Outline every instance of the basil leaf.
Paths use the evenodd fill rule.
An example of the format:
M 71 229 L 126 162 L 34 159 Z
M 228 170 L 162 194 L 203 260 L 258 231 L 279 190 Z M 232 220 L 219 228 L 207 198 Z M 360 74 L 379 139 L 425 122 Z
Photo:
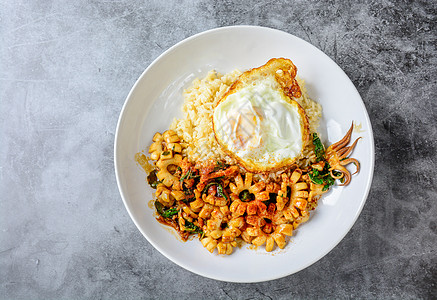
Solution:
M 212 172 L 214 172 L 218 171 L 222 169 L 228 168 L 229 166 L 229 165 L 220 161 L 218 161 L 217 160 L 216 165 L 213 170 Z
M 193 223 L 188 221 L 189 220 L 184 219 L 185 221 L 184 228 L 185 226 L 185 231 L 191 232 L 192 233 L 196 233 L 203 234 L 203 232 L 201 228 L 197 226 Z
M 209 188 L 210 187 L 214 185 L 218 185 L 218 183 L 213 181 L 214 182 L 209 182 L 202 191 L 202 194 L 208 193 L 207 192 Z
M 178 211 L 176 208 L 172 208 L 166 209 L 159 201 L 155 200 L 155 207 L 157 211 L 161 216 L 165 218 L 169 218 L 178 213 Z
M 188 172 L 180 178 L 180 182 L 181 182 L 186 179 L 192 179 L 200 177 L 200 175 L 193 175 L 193 172 L 190 170 L 192 169 L 188 170 Z
M 228 199 L 228 198 L 223 189 L 223 186 L 220 184 L 218 184 L 217 188 L 217 192 L 219 196 L 224 197 L 227 201 Z
M 314 175 L 311 172 L 309 173 L 308 174 L 310 178 L 313 183 L 322 185 L 324 183 L 322 179 Z
M 147 177 L 148 184 L 153 188 L 156 189 L 158 184 L 162 182 L 158 180 L 156 174 L 157 173 L 156 170 L 153 170 Z
M 326 183 L 330 185 L 333 185 L 335 182 L 334 178 L 332 177 L 328 174 L 328 175 L 325 180 Z
M 165 211 L 164 212 L 162 215 L 164 218 L 170 218 L 172 216 L 177 214 L 178 212 L 179 211 L 175 208 L 171 208 L 169 209 Z
M 193 194 L 193 190 L 187 187 L 186 186 L 184 182 L 182 185 L 182 187 L 184 194 L 188 196 Z
M 192 170 L 188 170 L 188 171 L 185 175 L 181 176 L 180 181 L 181 182 L 186 179 L 188 179 L 189 175 L 190 177 L 191 171 Z
M 325 150 L 323 144 L 322 144 L 320 139 L 316 133 L 313 133 L 313 144 L 315 148 L 315 152 L 317 159 L 317 161 L 324 160 L 325 152 Z
M 159 201 L 155 200 L 155 207 L 158 213 L 161 215 L 164 213 L 164 207 Z

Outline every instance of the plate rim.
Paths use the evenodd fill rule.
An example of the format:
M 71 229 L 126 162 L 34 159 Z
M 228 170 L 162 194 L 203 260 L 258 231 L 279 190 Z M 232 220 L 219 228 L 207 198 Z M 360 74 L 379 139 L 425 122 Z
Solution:
M 226 282 L 245 283 L 249 283 L 264 282 L 274 280 L 295 274 L 305 269 L 319 261 L 333 250 L 345 237 L 350 231 L 355 224 L 363 209 L 369 195 L 373 179 L 375 163 L 375 144 L 372 125 L 369 115 L 362 98 L 354 84 L 349 77 L 339 65 L 330 57 L 316 46 L 288 32 L 281 30 L 264 26 L 246 25 L 236 25 L 232 26 L 227 26 L 219 27 L 200 32 L 184 39 L 178 42 L 163 52 L 151 62 L 134 83 L 127 96 L 121 109 L 117 123 L 114 139 L 114 168 L 118 190 L 129 216 L 137 228 L 150 244 L 156 249 L 165 257 L 177 265 L 193 273 L 204 277 Z M 370 140 L 369 170 L 370 170 L 367 180 L 367 184 L 365 188 L 365 193 L 358 209 L 351 223 L 338 240 L 334 242 L 332 247 L 326 251 L 321 252 L 314 260 L 291 272 L 283 272 L 274 276 L 266 276 L 257 280 L 229 280 L 220 276 L 216 276 L 195 270 L 187 263 L 178 261 L 167 255 L 164 250 L 152 241 L 142 229 L 138 222 L 134 217 L 125 198 L 124 191 L 121 182 L 121 166 L 118 166 L 118 140 L 121 124 L 125 117 L 125 112 L 131 100 L 132 95 L 149 70 L 163 58 L 182 45 L 205 35 L 220 31 L 234 30 L 235 29 L 265 30 L 288 35 L 298 40 L 311 46 L 322 55 L 333 63 L 340 72 L 353 87 L 353 91 L 360 100 L 361 109 L 364 113 L 365 119 L 369 125 L 368 132 Z

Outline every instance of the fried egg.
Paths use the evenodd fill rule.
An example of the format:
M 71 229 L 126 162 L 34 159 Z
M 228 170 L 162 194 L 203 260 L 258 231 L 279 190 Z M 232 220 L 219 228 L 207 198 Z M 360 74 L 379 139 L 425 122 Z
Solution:
M 297 69 L 290 60 L 281 58 L 271 60 L 262 66 L 243 73 L 224 95 L 220 100 L 214 110 L 213 117 L 213 127 L 216 140 L 227 154 L 235 158 L 242 167 L 251 172 L 258 172 L 275 171 L 290 165 L 299 157 L 309 140 L 309 129 L 308 120 L 304 110 L 294 99 L 301 97 L 300 87 L 295 79 Z

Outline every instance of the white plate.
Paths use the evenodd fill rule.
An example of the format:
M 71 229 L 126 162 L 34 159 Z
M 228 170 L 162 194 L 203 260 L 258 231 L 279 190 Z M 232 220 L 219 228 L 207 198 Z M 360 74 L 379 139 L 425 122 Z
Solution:
M 169 259 L 186 269 L 203 276 L 219 280 L 235 282 L 257 282 L 275 279 L 292 274 L 309 266 L 323 257 L 339 243 L 351 228 L 361 212 L 370 188 L 374 165 L 374 146 L 372 130 L 368 115 L 359 94 L 345 73 L 325 54 L 310 44 L 290 34 L 269 28 L 248 26 L 236 26 L 215 29 L 198 34 L 175 45 L 158 57 L 143 73 L 129 93 L 120 115 L 115 138 L 115 170 L 119 189 L 126 208 L 135 224 L 141 232 L 154 247 Z M 278 250 L 267 254 L 262 246 L 257 250 L 252 250 L 245 246 L 236 249 L 232 255 L 224 256 L 209 253 L 197 239 L 184 243 L 153 218 L 153 210 L 146 205 L 153 197 L 153 190 L 147 185 L 145 172 L 134 162 L 135 153 L 148 147 L 155 132 L 166 130 L 175 116 L 181 116 L 182 90 L 188 87 L 194 78 L 204 76 L 212 69 L 225 73 L 235 69 L 244 70 L 262 65 L 272 57 L 286 57 L 291 59 L 298 68 L 298 76 L 305 80 L 309 95 L 323 106 L 322 130 L 325 134 L 324 141 L 330 144 L 340 139 L 348 129 L 352 120 L 362 126 L 362 133 L 354 133 L 353 137 L 362 136 L 352 156 L 361 161 L 361 172 L 353 177 L 351 184 L 346 187 L 336 187 L 324 196 L 308 222 L 299 227 L 284 250 Z

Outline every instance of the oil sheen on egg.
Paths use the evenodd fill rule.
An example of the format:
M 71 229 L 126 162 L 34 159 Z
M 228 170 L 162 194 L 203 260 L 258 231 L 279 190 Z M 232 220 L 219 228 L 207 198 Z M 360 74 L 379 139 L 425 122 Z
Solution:
M 297 102 L 291 99 L 282 90 L 277 88 L 278 84 L 273 77 L 267 77 L 252 84 L 248 84 L 229 95 L 217 105 L 214 111 L 213 118 L 214 129 L 217 141 L 224 147 L 226 151 L 237 159 L 243 167 L 250 171 L 270 171 L 279 169 L 295 161 L 302 151 L 306 138 L 305 125 L 306 117 L 304 111 Z

